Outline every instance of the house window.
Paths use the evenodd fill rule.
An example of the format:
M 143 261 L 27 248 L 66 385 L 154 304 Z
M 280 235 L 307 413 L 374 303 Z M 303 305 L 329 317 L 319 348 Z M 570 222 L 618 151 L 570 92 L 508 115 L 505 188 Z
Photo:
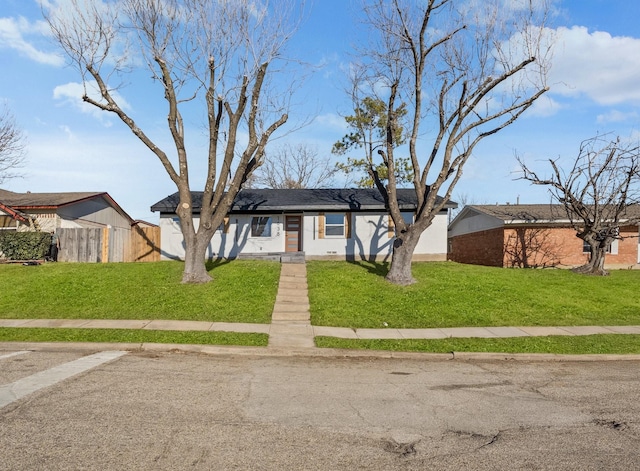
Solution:
M 395 224 L 390 214 L 387 215 L 388 222 L 387 226 L 388 228 L 387 233 L 389 238 L 396 237 L 396 229 Z M 401 212 L 401 215 L 405 223 L 409 225 L 413 223 L 413 218 L 414 216 L 412 212 Z
M 338 214 L 327 214 L 325 217 L 325 236 L 329 237 L 334 236 L 340 237 L 344 237 L 345 233 L 345 216 L 342 212 Z
M 222 233 L 228 233 L 230 224 L 229 217 L 225 217 L 223 221 L 218 227 L 218 231 Z
M 402 212 L 401 214 L 406 224 L 412 224 L 413 222 L 414 214 L 411 212 Z
M 617 254 L 617 240 L 615 240 L 607 247 L 606 252 L 608 254 Z M 589 244 L 585 241 L 583 239 L 583 253 L 591 253 L 591 248 Z
M 251 237 L 271 237 L 271 231 L 272 217 L 252 217 L 251 228 Z

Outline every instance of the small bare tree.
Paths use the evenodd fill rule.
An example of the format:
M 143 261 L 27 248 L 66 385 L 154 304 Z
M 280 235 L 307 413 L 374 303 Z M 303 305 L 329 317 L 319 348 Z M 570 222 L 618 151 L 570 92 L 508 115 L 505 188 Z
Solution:
M 13 115 L 5 105 L 0 111 L 0 183 L 17 176 L 16 170 L 20 168 L 24 165 L 25 157 L 25 138 L 23 133 L 18 126 Z
M 544 28 L 548 7 L 545 0 L 531 0 L 526 2 L 439 0 L 367 0 L 364 9 L 371 34 L 367 45 L 359 54 L 361 66 L 354 74 L 369 93 L 378 93 L 386 102 L 385 143 L 377 152 L 388 173 L 388 182 L 384 183 L 371 171 L 371 175 L 383 197 L 396 228 L 391 266 L 385 278 L 392 283 L 404 285 L 413 283 L 411 264 L 413 253 L 421 235 L 444 208 L 462 174 L 463 167 L 481 141 L 513 123 L 546 91 L 546 46 Z M 396 155 L 398 130 L 401 125 L 397 110 L 406 103 L 406 129 L 417 207 L 414 223 L 407 223 L 403 217 L 397 200 Z
M 293 145 L 285 144 L 268 153 L 264 161 L 254 174 L 250 185 L 278 189 L 325 188 L 332 185 L 333 178 L 337 171 L 330 159 L 318 157 L 318 150 L 304 144 Z
M 273 133 L 287 121 L 287 101 L 290 93 L 275 94 L 272 73 L 284 70 L 273 63 L 280 61 L 285 44 L 297 28 L 303 3 L 293 0 L 262 2 L 247 0 L 222 1 L 214 0 L 64 0 L 45 13 L 55 38 L 81 75 L 85 86 L 84 101 L 102 110 L 115 114 L 158 159 L 177 188 L 179 196 L 177 210 L 185 245 L 185 266 L 182 281 L 186 283 L 206 282 L 211 279 L 205 267 L 205 253 L 212 236 L 223 220 L 242 185 L 264 158 L 266 146 Z M 164 149 L 138 125 L 120 100 L 111 81 L 126 75 L 134 82 L 150 76 L 167 108 L 167 131 L 173 142 L 173 149 Z M 187 106 L 193 108 L 200 103 L 208 133 L 207 167 L 198 226 L 194 219 L 187 147 L 188 137 L 182 113 Z
M 577 157 L 567 171 L 562 169 L 557 160 L 549 160 L 552 170 L 551 177 L 542 178 L 519 158 L 523 178 L 535 184 L 548 186 L 553 199 L 561 204 L 571 225 L 577 232 L 576 236 L 584 241 L 590 248 L 589 262 L 573 270 L 579 273 L 597 275 L 607 275 L 604 265 L 606 254 L 614 240 L 620 239 L 620 227 L 624 225 L 634 225 L 640 223 L 640 214 L 636 205 L 640 202 L 640 146 L 625 144 L 618 139 L 611 142 L 600 135 L 581 142 Z

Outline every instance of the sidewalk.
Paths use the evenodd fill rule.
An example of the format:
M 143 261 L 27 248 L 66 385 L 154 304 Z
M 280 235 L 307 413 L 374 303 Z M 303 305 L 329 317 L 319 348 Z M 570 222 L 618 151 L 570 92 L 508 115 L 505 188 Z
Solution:
M 111 329 L 127 329 L 185 331 L 222 331 L 244 333 L 264 333 L 270 335 L 270 346 L 279 342 L 284 342 L 286 338 L 292 338 L 303 335 L 307 337 L 323 336 L 350 339 L 433 339 L 456 338 L 495 338 L 557 336 L 575 336 L 599 334 L 640 334 L 640 326 L 567 326 L 547 327 L 533 326 L 511 327 L 471 327 L 449 328 L 401 329 L 386 328 L 382 329 L 355 329 L 340 327 L 312 326 L 304 322 L 283 320 L 267 324 L 253 324 L 191 321 L 153 320 L 91 320 L 69 319 L 0 319 L 0 327 L 64 328 Z M 291 345 L 300 347 L 304 345 Z
M 162 320 L 122 320 L 44 319 L 0 319 L 0 327 L 63 328 L 166 330 L 183 331 L 220 331 L 244 333 L 261 333 L 269 335 L 268 347 L 282 349 L 315 348 L 314 340 L 315 336 L 323 336 L 350 339 L 434 339 L 457 338 L 493 338 L 559 336 L 575 336 L 599 334 L 640 334 L 640 326 L 562 326 L 476 327 L 410 329 L 397 329 L 391 328 L 375 329 L 315 326 L 311 326 L 306 271 L 306 263 L 283 263 L 279 283 L 279 287 L 273 312 L 271 324 L 257 324 L 214 322 Z

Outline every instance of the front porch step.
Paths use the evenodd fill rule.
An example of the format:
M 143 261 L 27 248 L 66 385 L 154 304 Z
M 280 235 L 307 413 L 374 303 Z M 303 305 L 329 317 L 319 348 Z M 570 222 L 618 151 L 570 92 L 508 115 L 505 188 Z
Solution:
M 305 264 L 305 252 L 256 252 L 254 253 L 242 253 L 238 254 L 237 258 L 243 260 L 263 260 L 294 264 Z

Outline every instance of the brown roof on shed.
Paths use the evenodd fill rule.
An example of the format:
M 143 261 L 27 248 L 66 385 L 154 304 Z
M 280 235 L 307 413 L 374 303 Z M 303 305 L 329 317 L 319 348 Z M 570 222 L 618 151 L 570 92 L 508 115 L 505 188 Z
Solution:
M 108 196 L 106 192 L 74 192 L 52 193 L 16 193 L 9 191 L 0 189 L 0 202 L 12 207 L 20 209 L 31 208 L 52 208 L 62 206 L 69 204 L 103 195 Z

